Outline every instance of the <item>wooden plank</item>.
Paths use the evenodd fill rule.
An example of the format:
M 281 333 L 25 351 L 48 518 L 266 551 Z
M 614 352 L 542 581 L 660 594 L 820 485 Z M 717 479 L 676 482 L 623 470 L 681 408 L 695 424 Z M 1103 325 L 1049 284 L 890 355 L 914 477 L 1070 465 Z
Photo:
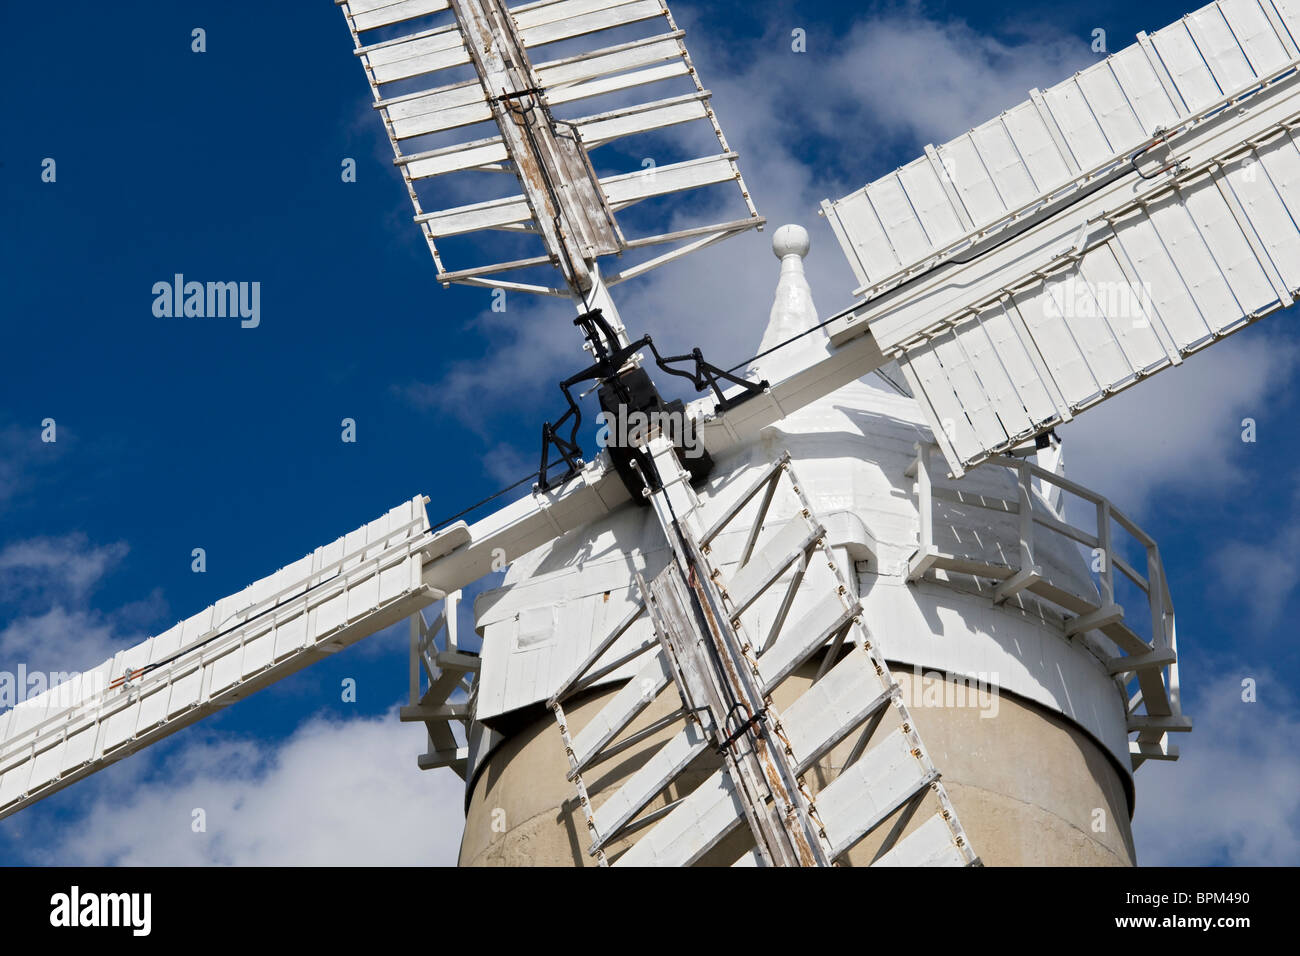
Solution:
M 832 855 L 838 859 L 917 793 L 936 779 L 938 775 L 913 754 L 907 736 L 899 730 L 886 735 L 816 796 L 815 805 L 832 844 Z
M 351 0 L 348 5 L 355 28 L 359 32 L 397 24 L 423 16 L 447 10 L 449 6 L 448 0 L 397 0 L 397 2 L 379 3 L 372 0 Z

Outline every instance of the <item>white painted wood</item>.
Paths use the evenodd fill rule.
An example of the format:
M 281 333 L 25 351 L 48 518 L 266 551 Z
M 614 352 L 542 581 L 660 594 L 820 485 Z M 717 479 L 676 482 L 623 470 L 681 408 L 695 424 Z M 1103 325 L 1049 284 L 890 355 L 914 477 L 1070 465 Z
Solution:
M 729 181 L 735 178 L 734 153 L 657 167 L 650 176 L 645 170 L 601 179 L 607 199 L 616 210 L 645 199 Z M 426 224 L 433 235 L 439 237 L 456 235 L 525 222 L 532 216 L 527 203 L 522 196 L 513 196 L 418 216 L 415 220 Z
M 637 673 L 579 732 L 573 735 L 573 759 L 579 768 L 584 767 L 593 755 L 623 731 L 639 713 L 643 711 L 672 680 L 672 673 L 668 662 L 661 651 L 656 649 L 648 653 L 646 660 Z
M 723 593 L 737 613 L 750 605 L 778 574 L 782 574 L 807 552 L 824 530 L 803 516 L 796 516 L 784 524 L 758 549 L 747 563 L 733 573 L 730 580 L 723 588 Z
M 1286 31 L 1293 45 L 1300 44 L 1300 0 L 1271 0 L 1271 5 L 1278 18 Z
M 759 656 L 757 665 L 765 692 L 769 693 L 783 680 L 828 640 L 838 627 L 843 626 L 846 616 L 853 608 L 847 607 L 839 594 L 828 593 L 814 602 L 808 610 L 785 628 L 775 644 Z
M 976 385 L 987 402 L 1004 436 L 1012 439 L 1032 432 L 1035 422 L 1008 371 L 1008 364 L 1001 359 L 988 332 L 988 322 L 982 317 L 974 317 L 954 326 L 955 336 L 960 339 L 960 345 L 970 362 L 970 367 L 978 377 Z M 1007 343 L 1013 348 L 1011 362 L 1019 361 L 1023 372 L 1023 350 L 1018 343 Z
M 854 732 L 870 714 L 888 704 L 889 685 L 877 675 L 872 661 L 867 653 L 855 645 L 848 654 L 807 690 L 782 713 L 782 723 L 801 772 L 809 768 L 834 745 Z
M 936 148 L 936 154 L 950 163 L 949 173 L 978 227 L 992 223 L 1034 197 L 1065 186 L 1072 176 L 1111 162 L 1123 161 L 1161 126 L 1170 127 L 1225 95 L 1240 90 L 1286 65 L 1288 53 L 1259 0 L 1235 0 L 1227 8 L 1212 4 L 1042 92 L 967 135 Z M 945 244 L 954 220 L 938 201 L 940 191 L 924 181 L 933 174 L 924 163 L 913 162 L 863 188 L 871 207 L 861 202 L 859 191 L 828 205 L 837 228 L 866 276 L 864 287 L 923 260 Z M 1016 150 L 1012 163 L 1000 143 L 999 129 L 1008 132 Z M 1018 182 L 1027 176 L 1033 184 L 1027 195 Z M 983 164 L 971 154 L 972 142 L 983 154 Z M 891 248 L 897 264 L 884 251 Z M 1000 197 L 989 188 L 996 183 Z
M 914 394 L 924 395 L 933 413 L 937 436 L 943 444 L 949 444 L 956 455 L 963 460 L 976 453 L 981 446 L 979 438 L 966 416 L 965 411 L 931 344 L 927 343 L 908 351 L 905 363 L 899 363 Z
M 1200 53 L 1212 72 L 1221 91 L 1225 93 L 1238 89 L 1253 81 L 1256 75 L 1247 60 L 1237 39 L 1233 34 L 1217 4 L 1210 4 L 1187 15 L 1185 22 Z
M 902 296 L 881 295 L 830 328 L 832 345 L 843 344 L 868 325 L 876 342 L 894 355 L 929 412 L 955 473 L 1016 442 L 1023 419 L 1007 385 L 1008 370 L 1014 366 L 1019 407 L 1041 406 L 1044 393 L 1056 407 L 1053 416 L 1028 415 L 1038 433 L 1267 313 L 1290 304 L 1300 271 L 1300 235 L 1293 209 L 1300 180 L 1300 153 L 1284 124 L 1300 100 L 1300 79 L 1291 74 L 1250 95 L 1251 109 L 1227 112 L 1211 124 L 1189 119 L 1176 145 L 1183 163 L 1176 178 L 1157 175 L 1142 181 L 1124 164 L 1080 203 L 1062 199 L 1064 214 L 1026 227 L 986 252 L 921 276 Z M 1001 345 L 988 350 L 983 323 L 1002 324 L 1002 314 L 1022 320 L 999 328 Z M 1011 430 L 999 438 L 988 417 L 989 409 Z M 1156 155 L 1150 168 L 1168 160 Z
M 1100 164 L 1116 151 L 1098 124 L 1076 80 L 1072 79 L 1044 91 L 1043 97 L 1079 169 L 1088 169 Z
M 656 167 L 653 175 L 647 175 L 645 170 L 604 178 L 600 181 L 613 208 L 620 209 L 644 199 L 725 182 L 736 178 L 733 153 L 703 158 Z
M 843 198 L 835 203 L 823 203 L 823 213 L 831 224 L 859 281 L 865 285 L 872 276 L 891 273 L 903 265 L 902 259 L 898 256 L 865 188 Z
M 507 149 L 496 137 L 432 154 L 423 154 L 426 158 L 411 161 L 406 164 L 407 174 L 414 180 L 443 175 L 447 173 L 505 163 L 510 158 Z
M 1182 110 L 1182 102 L 1174 98 L 1161 80 L 1161 76 L 1146 54 L 1141 44 L 1135 44 L 1116 53 L 1106 61 L 1128 102 L 1136 114 L 1141 133 L 1135 139 L 1150 135 L 1156 128 L 1173 124 Z
M 900 261 L 909 262 L 922 258 L 936 245 L 939 240 L 931 240 L 918 217 L 906 190 L 897 172 L 876 181 L 867 188 L 868 196 L 893 249 Z
M 744 822 L 744 812 L 731 777 L 725 769 L 720 769 L 699 786 L 661 821 L 657 823 L 626 852 L 615 861 L 614 866 L 684 867 L 692 865 L 729 833 Z
M 364 55 L 372 71 L 375 82 L 382 85 L 410 79 L 469 64 L 470 58 L 458 31 L 453 28 L 428 36 L 417 35 L 402 42 L 372 50 Z
M 1033 425 L 1052 419 L 1056 411 L 1056 407 L 1032 356 L 1014 326 L 1020 321 L 1007 302 L 1000 302 L 979 316 L 978 322 L 999 362 L 1015 388 L 1015 394 Z M 974 347 L 976 354 L 981 356 L 981 362 L 989 362 L 981 345 L 977 343 Z M 1014 402 L 1007 398 L 1008 416 L 1014 417 Z
M 927 243 L 932 246 L 951 241 L 967 231 L 942 186 L 931 164 L 919 158 L 898 171 L 898 181 L 924 233 Z
M 1269 281 L 1258 256 L 1251 246 L 1230 208 L 1217 188 L 1208 182 L 1203 188 L 1188 189 L 1184 194 L 1187 210 L 1206 247 L 1215 267 L 1226 280 L 1234 300 L 1232 308 L 1224 307 L 1220 330 L 1240 323 L 1242 316 L 1258 312 L 1277 301 L 1277 292 Z
M 1295 55 L 1286 48 L 1269 15 L 1272 5 L 1269 0 L 1219 0 L 1218 6 L 1234 37 L 1240 45 L 1253 73 L 1257 75 L 1263 75 L 1281 67 Z
M 976 439 L 982 447 L 999 447 L 1010 438 L 993 410 L 984 382 L 983 368 L 973 368 L 963 347 L 964 336 L 959 340 L 957 331 L 950 331 L 935 338 L 929 344 L 942 367 L 942 372 L 974 432 Z M 999 368 L 995 359 L 989 363 L 989 377 Z
M 653 754 L 646 763 L 630 776 L 624 785 L 608 797 L 594 812 L 593 818 L 598 836 L 596 846 L 601 847 L 635 816 L 708 746 L 708 737 L 698 723 L 691 722 Z
M 683 34 L 679 31 L 620 44 L 590 52 L 536 64 L 535 71 L 555 103 L 555 95 L 569 86 L 627 71 L 683 59 L 680 41 Z
M 1206 341 L 1213 334 L 1199 303 L 1206 297 L 1195 297 L 1177 261 L 1170 254 L 1164 235 L 1172 224 L 1166 221 L 1170 217 L 1162 217 L 1166 229 L 1160 230 L 1146 213 L 1141 213 L 1125 220 L 1124 229 L 1116 234 L 1116 246 L 1133 264 L 1135 273 L 1150 288 L 1155 306 L 1175 342 L 1182 347 L 1189 347 Z M 1214 309 L 1214 304 L 1206 301 L 1205 308 Z
M 1076 75 L 1076 84 L 1096 123 L 1104 134 L 1108 149 L 1108 155 L 1121 149 L 1125 143 L 1140 142 L 1149 134 L 1150 128 L 1144 126 L 1135 112 L 1125 91 L 1119 87 L 1110 57 Z
M 1004 213 L 1007 207 L 973 139 L 972 134 L 968 134 L 935 150 L 942 171 L 952 184 L 971 222 L 991 220 Z
M 1054 305 L 1069 338 L 1083 358 L 1095 395 L 1113 384 L 1131 381 L 1133 370 L 1120 351 L 1115 336 L 1099 303 L 1107 294 L 1090 286 L 1077 266 L 1046 284 L 1046 295 L 1037 299 L 1046 312 L 1049 302 Z M 1045 320 L 1044 327 L 1052 323 Z
M 352 12 L 352 20 L 358 32 L 392 25 L 449 9 L 448 0 L 397 0 L 397 2 L 374 2 L 374 0 L 350 0 L 348 7 Z
M 912 752 L 907 736 L 898 730 L 881 734 L 859 760 L 841 774 L 817 795 L 815 803 L 817 811 L 826 828 L 835 857 L 843 854 L 931 781 L 932 773 Z
M 517 16 L 526 43 L 530 48 L 582 36 L 603 30 L 652 19 L 663 15 L 663 7 L 659 0 L 632 0 L 628 2 L 586 2 L 582 0 L 568 0 L 529 13 L 519 12 Z M 574 14 L 580 9 L 590 9 L 591 12 Z
M 679 57 L 678 61 L 598 78 L 585 82 L 562 87 L 549 95 L 548 99 L 552 106 L 556 106 L 631 89 L 689 75 L 689 69 L 684 60 Z
M 1295 225 L 1300 222 L 1300 153 L 1293 138 L 1288 136 L 1255 150 L 1255 165 L 1239 164 L 1228 168 L 1227 179 L 1268 248 L 1274 263 L 1290 290 L 1300 289 L 1300 254 L 1297 250 Z
M 565 23 L 595 16 L 606 17 L 610 23 L 629 24 L 643 18 L 662 15 L 663 9 L 658 0 L 557 0 L 549 3 L 530 3 L 518 5 L 512 13 L 521 30 L 528 32 L 560 26 L 566 29 L 573 29 Z M 563 38 L 569 38 L 576 34 L 564 33 Z
M 1111 379 L 1110 385 L 1126 380 L 1130 376 L 1153 369 L 1167 360 L 1167 356 L 1155 332 L 1154 323 L 1157 319 L 1147 305 L 1149 289 L 1143 286 L 1133 288 L 1118 261 L 1112 245 L 1100 246 L 1086 255 L 1080 265 L 1080 282 L 1087 291 L 1087 299 L 1096 307 L 1097 323 L 1105 322 L 1108 331 L 1119 345 L 1121 354 L 1115 356 L 1116 362 L 1122 365 L 1121 377 Z
M 418 24 L 411 34 L 368 43 L 356 36 L 356 44 L 404 176 L 415 213 L 443 281 L 556 295 L 562 290 L 507 277 L 536 266 L 557 266 L 574 301 L 587 302 L 597 259 L 654 244 L 676 245 L 670 251 L 641 260 L 613 278 L 627 279 L 761 223 L 738 169 L 675 25 L 661 0 L 560 0 L 507 7 L 501 0 L 451 0 L 454 17 Z M 647 198 L 735 181 L 750 217 L 716 224 L 717 233 L 681 231 L 628 238 L 615 221 L 614 212 Z M 585 153 L 622 137 L 658 133 L 670 126 L 707 121 L 726 157 L 719 166 L 709 156 L 657 170 L 610 175 L 601 183 Z M 425 203 L 436 206 L 415 184 L 447 173 L 515 172 L 524 194 L 499 198 L 495 181 L 478 192 L 493 198 L 428 212 Z M 661 85 L 667 80 L 684 80 L 696 88 L 689 97 L 636 104 L 579 121 L 580 142 L 571 134 L 572 125 L 550 113 L 548 109 L 590 98 Z M 475 252 L 489 261 L 460 268 L 446 265 L 437 240 L 482 231 L 533 232 L 540 237 L 547 254 L 520 258 L 514 245 L 498 242 Z M 412 0 L 358 12 L 344 6 L 354 33 L 430 12 Z M 471 134 L 460 147 L 425 142 L 434 149 L 407 148 L 415 140 L 493 122 L 500 135 Z M 662 18 L 668 31 L 628 41 L 622 28 Z M 476 81 L 437 79 L 448 70 L 469 65 L 480 74 Z M 428 90 L 392 89 L 388 84 L 427 77 Z M 471 198 L 476 189 L 459 187 L 454 195 Z
M 591 149 L 621 137 L 642 134 L 684 123 L 707 118 L 707 101 L 696 94 L 686 96 L 657 101 L 585 118 L 577 121 L 585 145 Z
M 980 160 L 997 188 L 1003 207 L 1002 212 L 1019 206 L 1033 199 L 1038 192 L 1029 168 L 1012 141 L 1003 117 L 999 117 L 975 128 L 968 136 L 978 151 Z
M 480 86 L 476 83 L 472 85 L 460 85 L 431 92 L 388 101 L 383 110 L 391 122 L 394 136 L 399 140 L 454 129 L 458 127 L 492 120 L 492 113 Z
M 1035 192 L 1040 193 L 1067 179 L 1072 171 L 1032 102 L 1024 102 L 1003 113 L 1001 119 L 1011 139 L 1036 187 Z
M 912 832 L 903 838 L 890 850 L 872 863 L 872 867 L 961 867 L 966 865 L 966 861 L 960 850 L 955 844 L 946 823 L 939 814 L 934 814 Z

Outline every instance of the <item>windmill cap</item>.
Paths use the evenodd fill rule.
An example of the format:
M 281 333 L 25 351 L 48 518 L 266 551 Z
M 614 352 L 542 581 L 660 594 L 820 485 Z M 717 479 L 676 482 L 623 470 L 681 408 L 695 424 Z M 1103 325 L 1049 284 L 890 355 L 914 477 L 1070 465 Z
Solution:
M 810 238 L 806 229 L 796 224 L 789 224 L 779 227 L 774 233 L 772 239 L 772 246 L 774 254 L 781 259 L 794 254 L 802 258 L 807 256 L 810 249 Z

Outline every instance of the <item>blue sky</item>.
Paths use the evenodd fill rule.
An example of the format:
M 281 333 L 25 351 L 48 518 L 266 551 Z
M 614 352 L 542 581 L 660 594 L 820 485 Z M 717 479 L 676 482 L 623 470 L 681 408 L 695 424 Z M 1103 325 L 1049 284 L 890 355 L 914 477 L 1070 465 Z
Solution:
M 518 302 L 494 316 L 487 291 L 438 286 L 336 5 L 303 2 L 138 4 L 5 5 L 0 24 L 9 81 L 3 85 L 0 401 L 0 669 L 87 667 L 422 492 L 435 519 L 495 490 L 534 466 L 540 417 L 560 411 L 553 383 L 581 360 L 566 304 Z M 1139 772 L 1138 848 L 1143 863 L 1294 863 L 1300 854 L 1294 628 L 1300 545 L 1300 443 L 1295 428 L 1298 337 L 1290 313 L 1277 316 L 1063 429 L 1071 472 L 1130 509 L 1161 544 L 1179 614 L 1186 710 L 1200 721 L 1180 763 Z M 848 303 L 853 279 L 814 209 L 818 200 L 847 192 L 1092 61 L 1092 30 L 1106 29 L 1111 51 L 1193 9 L 1178 3 L 909 4 L 718 2 L 673 4 L 762 214 L 814 230 L 810 275 L 823 312 Z M 422 734 L 389 714 L 407 686 L 403 633 L 372 638 L 0 824 L 0 862 L 245 862 L 450 860 L 460 833 L 457 781 L 414 769 Z M 619 291 L 627 324 L 730 365 L 753 353 L 776 279 L 765 236 L 747 236 Z M 261 323 L 154 317 L 152 286 L 178 272 L 195 279 L 261 282 Z M 189 833 L 189 810 L 201 804 L 219 809 L 206 840 Z M 1239 701 L 1241 677 L 1259 681 L 1258 704 Z M 1258 420 L 1259 442 L 1238 441 L 1243 416 Z M 807 30 L 808 53 L 790 52 L 791 29 Z M 342 678 L 358 680 L 357 703 L 340 701 Z M 740 288 L 716 280 L 739 268 L 754 277 Z M 190 52 L 192 28 L 207 30 L 207 53 Z M 340 442 L 342 418 L 356 419 L 358 442 Z M 39 441 L 44 418 L 57 420 L 58 442 Z M 194 547 L 206 549 L 207 573 L 190 572 Z M 357 182 L 341 182 L 340 162 L 356 159 Z M 57 182 L 41 182 L 43 158 L 57 161 Z

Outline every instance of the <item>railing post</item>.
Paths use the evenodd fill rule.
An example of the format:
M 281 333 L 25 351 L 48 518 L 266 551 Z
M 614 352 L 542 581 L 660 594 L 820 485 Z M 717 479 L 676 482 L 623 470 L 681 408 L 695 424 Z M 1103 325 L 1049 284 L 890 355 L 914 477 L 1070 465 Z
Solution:
M 1100 585 L 1103 607 L 1115 603 L 1115 591 L 1113 565 L 1110 502 L 1104 498 L 1097 504 L 1097 528 L 1098 546 L 1102 553 L 1102 567 L 1100 573 Z
M 419 671 L 419 646 L 421 612 L 417 610 L 409 619 L 410 629 L 410 668 L 409 681 L 410 701 L 411 707 L 419 704 L 419 688 L 420 684 Z
M 930 468 L 930 446 L 925 443 L 918 443 L 917 472 L 918 508 L 920 523 L 919 543 L 922 555 L 927 555 L 934 552 L 932 488 Z
M 444 608 L 446 635 L 446 649 L 450 652 L 458 652 L 458 606 L 461 595 L 461 591 L 457 590 L 447 594 L 444 600 Z
M 1032 477 L 1028 463 L 1022 460 L 1017 466 L 1018 490 L 1020 566 L 1019 570 L 1024 571 L 1035 567 L 1033 548 L 1033 526 Z
M 1171 706 L 1171 710 L 1174 715 L 1181 715 L 1181 696 L 1177 658 L 1176 623 L 1174 614 L 1171 607 L 1169 611 L 1168 646 L 1175 654 L 1175 661 L 1169 665 L 1169 673 L 1167 683 L 1167 690 Z
M 1162 564 L 1156 546 L 1149 546 L 1147 550 L 1147 565 L 1148 593 L 1150 601 L 1152 622 L 1152 644 L 1155 649 L 1164 649 L 1169 647 L 1169 637 L 1165 622 L 1165 605 L 1164 596 L 1165 588 Z

